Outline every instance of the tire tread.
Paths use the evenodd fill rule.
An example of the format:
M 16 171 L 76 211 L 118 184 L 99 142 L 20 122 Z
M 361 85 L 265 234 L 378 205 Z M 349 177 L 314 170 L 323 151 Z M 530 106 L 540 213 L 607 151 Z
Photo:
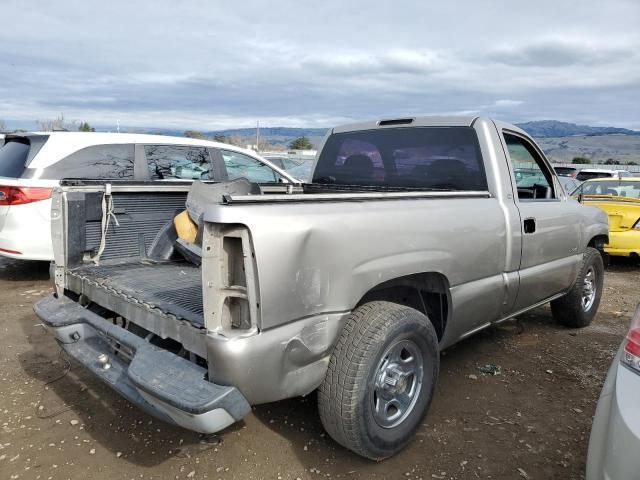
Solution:
M 328 434 L 341 445 L 367 458 L 380 459 L 385 457 L 373 456 L 364 444 L 358 423 L 357 411 L 361 390 L 365 386 L 369 371 L 367 361 L 370 357 L 372 349 L 376 349 L 386 339 L 385 332 L 394 324 L 403 320 L 409 312 L 416 314 L 415 310 L 405 306 L 383 301 L 374 301 L 363 305 L 353 311 L 346 323 L 330 358 L 325 379 L 318 390 L 318 404 L 321 421 Z M 424 318 L 435 340 L 435 332 L 428 319 Z

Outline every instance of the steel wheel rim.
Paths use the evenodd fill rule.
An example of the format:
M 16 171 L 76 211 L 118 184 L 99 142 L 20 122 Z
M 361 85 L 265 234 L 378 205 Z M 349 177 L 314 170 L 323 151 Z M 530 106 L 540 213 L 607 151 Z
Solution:
M 374 419 L 381 428 L 394 428 L 403 422 L 412 412 L 417 402 L 422 386 L 424 374 L 424 367 L 421 352 L 416 343 L 410 340 L 401 340 L 388 347 L 384 353 L 375 371 L 374 386 L 371 398 Z
M 596 296 L 596 278 L 595 271 L 593 267 L 589 267 L 584 277 L 583 283 L 582 294 L 582 305 L 583 311 L 588 311 L 592 306 L 595 300 Z

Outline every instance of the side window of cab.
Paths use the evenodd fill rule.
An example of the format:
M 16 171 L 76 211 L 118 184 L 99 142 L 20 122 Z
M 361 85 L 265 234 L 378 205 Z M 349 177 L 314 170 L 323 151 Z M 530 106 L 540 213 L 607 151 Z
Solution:
M 525 138 L 519 135 L 507 132 L 503 132 L 504 139 L 506 145 L 511 168 L 516 181 L 518 199 L 521 201 L 540 201 L 556 199 L 557 195 L 554 188 L 553 176 L 549 167 L 533 144 Z
M 227 150 L 220 150 L 227 172 L 228 180 L 234 180 L 243 177 L 251 182 L 258 183 L 271 183 L 278 182 L 279 178 L 277 174 L 271 167 L 248 155 L 233 151 Z

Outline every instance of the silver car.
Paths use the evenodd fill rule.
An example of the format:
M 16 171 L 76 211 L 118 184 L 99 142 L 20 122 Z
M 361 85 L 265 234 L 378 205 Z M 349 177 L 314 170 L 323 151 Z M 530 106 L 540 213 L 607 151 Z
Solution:
M 640 303 L 632 319 L 630 329 L 609 370 L 597 407 L 592 428 L 588 452 L 586 480 L 637 480 L 640 476 L 640 409 L 638 403 L 640 399 Z

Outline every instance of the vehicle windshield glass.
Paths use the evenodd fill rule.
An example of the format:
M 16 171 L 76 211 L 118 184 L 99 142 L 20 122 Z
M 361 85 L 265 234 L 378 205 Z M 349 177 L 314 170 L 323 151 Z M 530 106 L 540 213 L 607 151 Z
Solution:
M 314 173 L 313 182 L 323 184 L 370 186 L 410 189 L 449 190 L 487 190 L 487 182 L 476 133 L 472 127 L 413 127 L 367 130 L 332 134 L 323 149 Z
M 555 167 L 554 169 L 558 176 L 559 175 L 569 175 L 575 172 L 576 170 L 575 168 L 567 167 Z
M 302 162 L 301 164 L 287 169 L 287 172 L 295 178 L 303 182 L 307 182 L 311 181 L 311 177 L 313 164 L 313 161 L 307 161 Z
M 586 182 L 580 186 L 576 193 L 581 193 L 586 196 L 593 195 L 601 195 L 623 197 L 635 199 L 640 199 L 640 181 L 632 181 L 627 180 L 623 181 L 594 181 Z
M 0 177 L 19 178 L 22 176 L 26 168 L 26 163 L 29 151 L 29 145 L 18 141 L 9 141 L 0 148 Z

